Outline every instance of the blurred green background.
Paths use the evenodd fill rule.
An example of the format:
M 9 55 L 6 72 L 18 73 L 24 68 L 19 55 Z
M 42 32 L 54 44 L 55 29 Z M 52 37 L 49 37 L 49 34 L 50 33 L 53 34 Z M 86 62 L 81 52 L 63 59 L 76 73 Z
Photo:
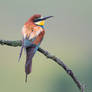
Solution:
M 15 40 L 19 40 L 22 38 L 21 31 L 23 24 L 27 21 L 29 17 L 36 13 L 41 14 L 45 16 L 53 15 L 54 17 L 53 18 L 46 21 L 45 30 L 46 28 L 46 34 L 43 41 L 41 45 L 41 47 L 47 50 L 58 57 L 62 60 L 63 60 L 65 64 L 69 66 L 73 71 L 77 77 L 82 83 L 86 84 L 89 89 L 92 89 L 92 0 L 37 0 L 0 0 L 0 39 Z M 0 92 L 79 92 L 79 91 L 75 84 L 72 80 L 65 72 L 62 68 L 51 60 L 47 59 L 41 53 L 37 52 L 33 60 L 32 72 L 30 76 L 28 77 L 28 81 L 26 84 L 25 81 L 24 65 L 25 63 L 25 54 L 24 52 L 20 63 L 18 63 L 18 58 L 20 50 L 20 47 L 14 48 L 16 47 L 0 46 Z M 88 90 L 88 92 L 92 92 L 92 90 Z

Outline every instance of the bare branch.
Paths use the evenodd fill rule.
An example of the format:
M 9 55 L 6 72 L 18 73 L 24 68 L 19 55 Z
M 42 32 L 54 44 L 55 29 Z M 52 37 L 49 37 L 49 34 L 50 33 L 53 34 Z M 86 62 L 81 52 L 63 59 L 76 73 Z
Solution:
M 63 68 L 66 72 L 73 80 L 77 86 L 80 90 L 82 92 L 84 92 L 84 88 L 82 84 L 80 82 L 76 77 L 72 71 L 72 70 L 67 67 L 69 66 L 67 66 L 62 62 L 64 61 L 62 61 L 58 58 L 56 56 L 52 55 L 47 51 L 39 47 L 38 50 L 38 51 L 44 55 L 48 58 L 51 59 Z M 2 45 L 6 45 L 15 47 L 20 46 L 22 45 L 22 41 L 20 40 L 14 41 L 4 40 L 0 40 L 0 44 Z

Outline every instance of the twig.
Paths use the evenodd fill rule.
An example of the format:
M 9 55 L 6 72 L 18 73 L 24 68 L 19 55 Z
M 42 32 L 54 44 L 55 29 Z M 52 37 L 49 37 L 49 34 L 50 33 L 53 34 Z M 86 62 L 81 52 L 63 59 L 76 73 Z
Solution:
M 62 61 L 58 58 L 56 56 L 52 55 L 47 51 L 39 47 L 38 50 L 40 53 L 44 54 L 47 58 L 51 59 L 63 68 L 66 72 L 73 80 L 77 86 L 80 90 L 82 92 L 84 92 L 84 88 L 82 84 L 80 82 L 76 77 L 72 71 L 72 70 L 67 67 L 69 66 L 67 66 L 62 62 L 64 61 Z M 4 40 L 0 40 L 0 44 L 2 45 L 6 45 L 15 47 L 20 46 L 22 45 L 22 41 L 20 40 L 14 41 Z

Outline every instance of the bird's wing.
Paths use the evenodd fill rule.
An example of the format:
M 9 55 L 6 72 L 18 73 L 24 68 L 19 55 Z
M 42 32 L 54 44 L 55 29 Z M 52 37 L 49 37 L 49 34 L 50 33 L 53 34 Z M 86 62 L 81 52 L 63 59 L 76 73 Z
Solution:
M 39 26 L 37 26 L 33 28 L 31 33 L 29 37 L 29 40 L 32 40 L 38 36 L 39 36 L 39 35 L 43 30 L 43 28 Z
M 23 42 L 22 40 L 22 45 L 19 56 L 18 61 L 19 62 L 22 55 L 23 50 L 24 46 L 23 47 Z
M 29 32 L 28 29 L 27 30 L 24 26 L 23 30 L 24 44 L 25 48 L 26 47 L 33 45 L 33 44 L 38 45 L 38 43 L 40 43 L 40 42 L 43 37 L 44 29 L 43 28 L 39 26 L 36 26 L 31 29 L 30 30 Z M 36 41 L 38 41 L 37 43 L 33 43 Z M 38 40 L 39 38 L 39 41 Z
M 22 31 L 23 36 L 22 45 L 19 57 L 19 58 L 18 62 L 20 59 L 22 54 L 23 48 L 30 47 L 31 46 L 36 47 L 35 52 L 36 52 L 43 38 L 45 31 L 44 33 L 44 29 L 39 26 L 36 26 L 32 28 L 34 29 L 26 28 L 26 27 L 24 24 Z

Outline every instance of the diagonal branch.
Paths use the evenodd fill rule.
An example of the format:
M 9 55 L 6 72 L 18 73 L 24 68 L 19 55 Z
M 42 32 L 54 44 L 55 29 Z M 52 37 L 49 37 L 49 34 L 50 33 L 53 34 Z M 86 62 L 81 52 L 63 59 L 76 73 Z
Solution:
M 38 50 L 38 51 L 44 55 L 48 58 L 51 59 L 63 68 L 66 72 L 73 80 L 77 86 L 80 90 L 82 92 L 84 92 L 84 88 L 82 84 L 80 82 L 76 77 L 72 71 L 72 70 L 67 67 L 69 66 L 67 66 L 62 62 L 64 61 L 62 61 L 58 58 L 56 56 L 52 55 L 47 51 L 39 47 Z M 4 40 L 0 40 L 0 44 L 2 45 L 6 45 L 15 47 L 20 46 L 22 45 L 22 41 L 20 40 L 14 41 Z

